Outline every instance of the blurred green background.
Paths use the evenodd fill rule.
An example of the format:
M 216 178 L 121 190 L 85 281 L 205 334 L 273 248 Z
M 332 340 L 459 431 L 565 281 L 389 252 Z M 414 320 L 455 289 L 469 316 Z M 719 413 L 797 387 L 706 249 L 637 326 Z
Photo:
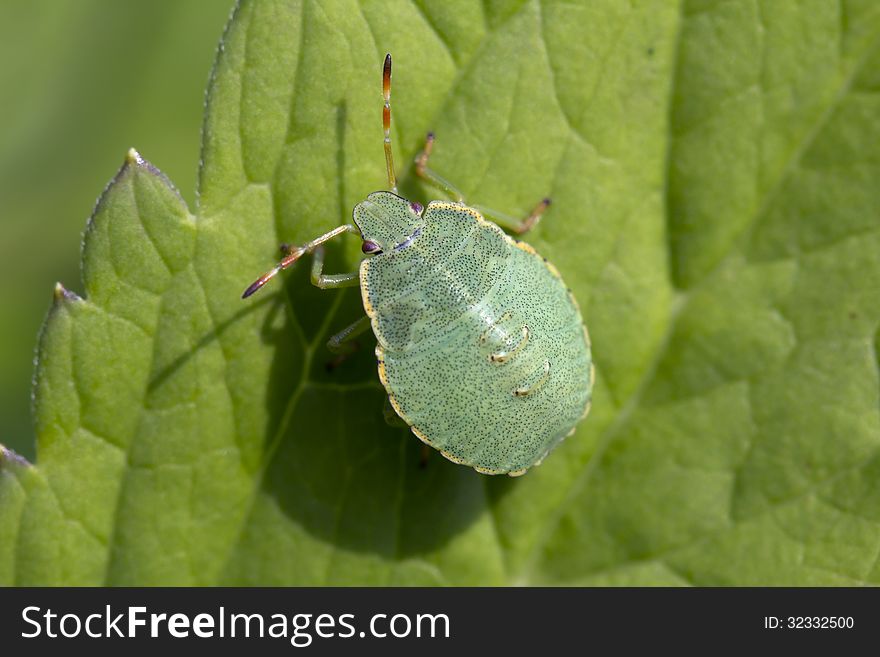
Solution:
M 0 297 L 3 305 L 0 326 L 0 441 L 30 459 L 35 455 L 30 415 L 30 384 L 37 335 L 57 280 L 75 292 L 82 292 L 79 269 L 80 237 L 98 195 L 119 167 L 128 148 L 133 146 L 169 176 L 193 208 L 204 94 L 216 47 L 232 5 L 231 0 L 3 0 L 0 5 L 0 215 L 3 229 L 0 244 Z

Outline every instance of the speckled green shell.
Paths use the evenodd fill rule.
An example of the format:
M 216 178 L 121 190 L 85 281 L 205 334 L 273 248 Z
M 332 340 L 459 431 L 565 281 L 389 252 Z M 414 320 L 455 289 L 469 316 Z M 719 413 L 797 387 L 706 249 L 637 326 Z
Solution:
M 406 238 L 375 256 L 362 261 L 359 274 L 363 303 L 378 342 L 376 349 L 379 375 L 395 411 L 411 427 L 416 436 L 454 462 L 469 465 L 481 473 L 518 475 L 540 462 L 589 411 L 593 376 L 589 338 L 576 303 L 555 268 L 525 243 L 514 240 L 472 208 L 456 203 L 433 201 L 420 214 L 418 205 L 396 230 L 406 229 Z M 357 214 L 400 197 L 375 193 L 354 212 L 363 232 L 365 219 Z

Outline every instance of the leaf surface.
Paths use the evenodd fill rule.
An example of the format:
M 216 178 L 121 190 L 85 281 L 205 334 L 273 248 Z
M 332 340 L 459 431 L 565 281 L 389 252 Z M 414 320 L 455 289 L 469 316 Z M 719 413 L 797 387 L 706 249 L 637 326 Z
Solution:
M 41 339 L 36 383 L 37 463 L 26 467 L 5 456 L 0 467 L 0 581 L 22 584 L 768 584 L 813 585 L 877 583 L 880 507 L 877 329 L 880 318 L 878 143 L 880 139 L 880 13 L 871 2 L 777 2 L 591 3 L 329 3 L 256 0 L 240 5 L 223 39 L 208 95 L 198 206 L 193 216 L 159 171 L 132 152 L 96 207 L 83 245 L 84 298 L 59 290 Z M 419 470 L 419 443 L 409 432 L 385 426 L 371 345 L 330 373 L 325 340 L 362 314 L 357 290 L 316 291 L 301 265 L 248 303 L 237 300 L 242 289 L 276 257 L 279 242 L 301 243 L 347 220 L 352 206 L 383 184 L 379 76 L 383 53 L 394 52 L 394 146 L 404 194 L 421 201 L 431 198 L 408 166 L 430 128 L 438 134 L 433 167 L 459 184 L 469 201 L 518 215 L 549 194 L 555 205 L 528 240 L 556 265 L 578 299 L 591 330 L 598 377 L 591 416 L 544 464 L 520 479 L 486 477 L 436 456 Z M 328 252 L 332 271 L 353 270 L 360 246 L 351 239 Z

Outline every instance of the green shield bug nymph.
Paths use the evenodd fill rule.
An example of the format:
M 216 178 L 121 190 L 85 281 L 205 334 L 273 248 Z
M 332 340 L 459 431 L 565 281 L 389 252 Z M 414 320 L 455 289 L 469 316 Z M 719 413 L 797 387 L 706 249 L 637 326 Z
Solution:
M 398 196 L 391 149 L 391 58 L 388 54 L 383 65 L 383 117 L 385 158 L 390 191 L 375 191 L 353 209 L 354 224 L 344 224 L 302 246 L 292 248 L 277 266 L 255 281 L 242 295 L 248 297 L 306 253 L 313 253 L 312 284 L 324 289 L 359 285 L 366 316 L 332 337 L 327 346 L 338 353 L 351 339 L 371 327 L 377 341 L 378 373 L 392 407 L 416 436 L 454 462 L 471 466 L 481 473 L 519 475 L 540 462 L 589 411 L 594 376 L 589 339 L 577 305 L 556 269 L 526 244 L 513 239 L 482 215 L 490 216 L 514 232 L 523 234 L 536 223 L 551 201 L 544 199 L 529 216 L 520 221 L 466 205 L 455 187 L 426 167 L 434 141 L 431 132 L 415 163 L 416 174 L 458 200 L 432 201 L 425 207 Z M 365 256 L 357 272 L 333 275 L 323 274 L 323 243 L 343 233 L 359 233 Z

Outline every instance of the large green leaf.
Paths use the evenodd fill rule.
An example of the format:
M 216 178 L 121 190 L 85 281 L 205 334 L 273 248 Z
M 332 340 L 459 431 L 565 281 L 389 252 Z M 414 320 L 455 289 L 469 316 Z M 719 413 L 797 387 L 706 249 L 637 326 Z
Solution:
M 209 92 L 197 213 L 193 217 L 165 178 L 133 152 L 96 207 L 83 247 L 84 299 L 59 288 L 41 339 L 36 385 L 37 464 L 26 467 L 5 454 L 0 475 L 0 580 L 24 584 L 847 584 L 880 582 L 880 425 L 876 347 L 880 316 L 880 156 L 880 12 L 875 2 L 801 2 L 570 3 L 254 2 L 239 7 L 224 38 Z M 382 422 L 382 394 L 369 348 L 329 373 L 324 340 L 361 313 L 357 291 L 321 292 L 309 286 L 303 266 L 248 303 L 237 300 L 242 288 L 274 258 L 280 241 L 301 242 L 343 221 L 356 201 L 383 185 L 378 77 L 384 51 L 395 53 L 394 137 L 407 195 L 428 199 L 407 166 L 427 129 L 437 131 L 436 168 L 457 180 L 472 201 L 518 214 L 549 192 L 555 206 L 529 240 L 556 264 L 580 301 L 592 333 L 598 376 L 592 416 L 540 467 L 519 479 L 485 477 L 436 457 L 420 470 L 418 440 Z M 352 240 L 329 254 L 335 270 L 353 269 L 359 246 Z

